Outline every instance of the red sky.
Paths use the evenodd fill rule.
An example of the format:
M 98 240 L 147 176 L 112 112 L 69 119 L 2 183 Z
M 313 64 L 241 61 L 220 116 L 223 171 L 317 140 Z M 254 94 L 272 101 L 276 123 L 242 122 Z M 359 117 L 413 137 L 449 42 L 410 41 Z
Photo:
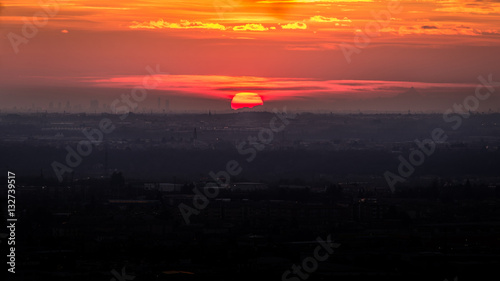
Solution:
M 500 75 L 500 1 L 377 1 L 293 0 L 289 1 L 211 0 L 183 1 L 144 0 L 140 1 L 112 1 L 48 0 L 41 7 L 37 1 L 19 0 L 3 0 L 0 14 L 0 107 L 7 108 L 25 102 L 37 101 L 36 107 L 43 108 L 51 101 L 79 100 L 87 105 L 86 99 L 112 99 L 116 94 L 112 89 L 124 90 L 138 84 L 146 73 L 145 67 L 159 65 L 162 72 L 168 73 L 155 94 L 189 99 L 189 102 L 172 103 L 172 109 L 186 110 L 201 108 L 210 100 L 230 108 L 230 99 L 238 92 L 256 92 L 265 100 L 286 103 L 304 99 L 305 109 L 314 109 L 318 103 L 326 110 L 325 102 L 348 98 L 361 99 L 395 96 L 413 86 L 424 95 L 473 91 L 479 75 L 493 74 L 494 79 Z M 34 15 L 44 15 L 46 9 L 53 14 L 38 29 L 30 39 L 26 37 L 26 21 L 32 21 Z M 352 48 L 357 43 L 357 51 L 347 60 L 341 46 Z M 391 15 L 389 20 L 376 23 L 377 15 Z M 369 41 L 364 46 L 361 35 L 369 33 Z M 383 103 L 377 103 L 376 109 L 384 110 Z

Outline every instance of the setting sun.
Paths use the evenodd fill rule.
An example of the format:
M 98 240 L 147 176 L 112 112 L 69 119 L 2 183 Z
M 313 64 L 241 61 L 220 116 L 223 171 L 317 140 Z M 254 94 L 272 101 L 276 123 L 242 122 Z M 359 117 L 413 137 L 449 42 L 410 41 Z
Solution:
M 231 102 L 231 108 L 236 110 L 239 109 L 247 107 L 248 108 L 252 108 L 259 105 L 263 105 L 263 101 L 261 97 L 258 94 L 254 93 L 242 92 L 244 93 L 239 93 L 234 96 Z

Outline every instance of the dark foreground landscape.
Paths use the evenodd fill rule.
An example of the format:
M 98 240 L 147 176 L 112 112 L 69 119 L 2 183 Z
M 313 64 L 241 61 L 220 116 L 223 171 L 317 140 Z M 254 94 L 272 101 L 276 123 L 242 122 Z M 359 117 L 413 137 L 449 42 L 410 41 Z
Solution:
M 126 118 L 104 114 L 0 114 L 1 195 L 2 219 L 10 225 L 11 212 L 15 213 L 15 240 L 9 227 L 0 231 L 1 245 L 5 263 L 12 262 L 11 241 L 15 241 L 15 278 L 22 280 L 274 280 L 498 280 L 497 266 L 500 262 L 500 113 L 480 114 L 449 120 L 438 114 L 284 114 L 246 112 L 233 114 L 194 114 L 190 115 L 130 114 Z M 15 195 L 15 210 L 10 206 L 7 195 Z

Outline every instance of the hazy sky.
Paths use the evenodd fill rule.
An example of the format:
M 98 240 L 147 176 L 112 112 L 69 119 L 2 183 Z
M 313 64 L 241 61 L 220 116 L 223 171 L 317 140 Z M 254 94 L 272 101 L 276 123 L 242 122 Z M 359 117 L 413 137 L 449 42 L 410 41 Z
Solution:
M 53 101 L 70 101 L 98 99 L 109 100 L 139 84 L 147 73 L 146 67 L 159 65 L 164 76 L 156 94 L 168 97 L 186 98 L 186 102 L 172 103 L 172 108 L 203 108 L 208 99 L 230 108 L 229 101 L 237 92 L 255 92 L 262 96 L 264 102 L 300 103 L 306 107 L 326 106 L 340 99 L 365 99 L 395 96 L 414 86 L 423 95 L 473 92 L 478 75 L 500 77 L 500 0 L 464 1 L 401 1 L 267 0 L 216 0 L 176 1 L 157 0 L 123 1 L 42 0 L 40 5 L 38 0 L 3 0 L 0 12 L 0 104 L 9 106 L 23 101 L 40 103 L 42 107 Z M 383 109 L 383 103 L 377 103 L 377 108 Z M 33 19 L 38 26 L 33 32 Z

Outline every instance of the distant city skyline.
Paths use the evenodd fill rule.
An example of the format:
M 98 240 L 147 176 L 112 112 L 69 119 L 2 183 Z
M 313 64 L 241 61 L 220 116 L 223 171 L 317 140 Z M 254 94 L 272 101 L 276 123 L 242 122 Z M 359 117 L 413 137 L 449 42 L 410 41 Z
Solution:
M 241 108 L 236 111 L 272 111 L 276 108 L 287 106 L 290 110 L 300 112 L 322 112 L 351 113 L 355 112 L 378 113 L 405 113 L 409 111 L 424 113 L 441 113 L 456 103 L 460 103 L 464 98 L 474 93 L 476 86 L 471 84 L 456 85 L 453 92 L 446 88 L 433 87 L 418 89 L 413 87 L 406 89 L 399 86 L 385 92 L 381 90 L 355 96 L 351 96 L 340 93 L 335 97 L 324 95 L 323 99 L 315 98 L 307 98 L 298 96 L 286 98 L 282 100 L 267 100 L 265 95 L 261 95 L 265 103 L 251 108 Z M 112 103 L 122 95 L 129 93 L 131 88 L 115 89 L 102 88 L 101 91 L 109 90 L 110 94 L 99 96 L 98 94 L 88 95 L 57 95 L 58 91 L 52 92 L 51 99 L 40 96 L 29 99 L 23 94 L 8 97 L 0 106 L 0 112 L 7 113 L 30 113 L 37 112 L 60 113 L 117 113 L 113 108 Z M 142 102 L 137 104 L 137 108 L 129 110 L 136 113 L 207 113 L 211 110 L 223 113 L 237 112 L 230 107 L 231 101 L 230 97 L 216 98 L 212 99 L 171 93 L 167 96 L 161 91 L 155 90 Z M 493 94 L 486 103 L 479 104 L 477 112 L 488 113 L 500 111 L 500 98 Z M 90 94 L 94 89 L 82 89 L 77 89 L 76 93 L 84 92 Z

